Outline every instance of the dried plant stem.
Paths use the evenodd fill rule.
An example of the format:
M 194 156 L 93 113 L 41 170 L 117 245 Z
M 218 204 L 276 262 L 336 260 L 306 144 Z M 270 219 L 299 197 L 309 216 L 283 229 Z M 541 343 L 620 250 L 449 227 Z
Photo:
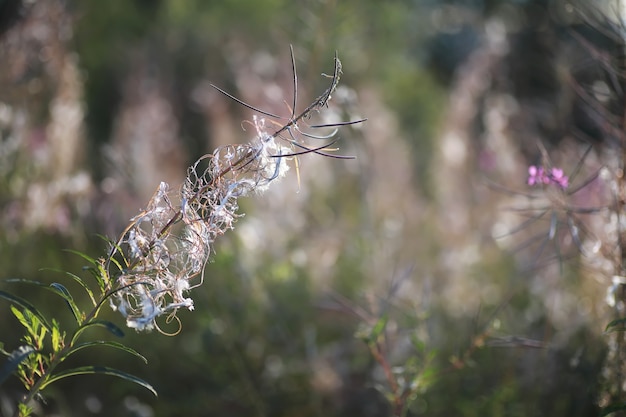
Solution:
M 250 123 L 255 129 L 256 135 L 249 144 L 221 146 L 212 153 L 202 156 L 189 168 L 185 181 L 175 198 L 170 197 L 169 185 L 162 182 L 146 208 L 134 218 L 111 248 L 105 261 L 105 269 L 110 278 L 108 289 L 125 288 L 111 296 L 112 307 L 126 316 L 128 326 L 141 330 L 159 329 L 154 319 L 162 315 L 168 316 L 166 322 L 177 320 L 176 313 L 180 307 L 193 309 L 193 301 L 184 295 L 193 287 L 190 280 L 199 275 L 202 284 L 204 269 L 216 238 L 233 228 L 238 216 L 238 199 L 253 192 L 261 193 L 275 180 L 283 176 L 288 169 L 287 161 L 307 153 L 336 158 L 350 158 L 329 153 L 337 139 L 333 139 L 338 127 L 363 122 L 364 120 L 305 126 L 309 129 L 326 128 L 334 129 L 331 134 L 320 136 L 304 131 L 301 126 L 313 113 L 326 107 L 339 81 L 342 71 L 341 63 L 335 54 L 334 68 L 329 87 L 304 110 L 296 115 L 297 95 L 297 77 L 292 49 L 292 66 L 294 73 L 294 98 L 289 117 L 282 117 L 263 111 L 244 102 L 215 86 L 216 90 L 246 107 L 272 119 L 267 124 L 265 118 L 255 115 Z M 321 146 L 310 147 L 306 144 L 306 138 L 328 140 Z M 271 132 L 266 125 L 277 127 Z

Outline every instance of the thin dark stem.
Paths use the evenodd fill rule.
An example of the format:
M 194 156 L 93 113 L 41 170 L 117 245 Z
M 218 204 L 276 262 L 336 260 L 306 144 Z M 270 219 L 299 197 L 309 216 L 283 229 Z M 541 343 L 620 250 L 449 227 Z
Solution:
M 293 81 L 293 92 L 292 111 L 291 118 L 293 119 L 296 113 L 297 99 L 298 83 L 296 65 L 294 52 L 293 45 L 290 45 L 290 51 L 292 67 Z
M 284 119 L 284 117 L 279 116 L 262 110 L 251 105 L 239 99 L 213 84 L 210 84 L 210 86 L 229 98 L 241 105 L 254 111 L 267 116 L 278 119 Z

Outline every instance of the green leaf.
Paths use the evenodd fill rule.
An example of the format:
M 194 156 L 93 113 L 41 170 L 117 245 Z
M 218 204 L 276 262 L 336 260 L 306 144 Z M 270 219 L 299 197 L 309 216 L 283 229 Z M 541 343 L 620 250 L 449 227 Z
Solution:
M 114 264 L 118 269 L 120 271 L 124 271 L 126 267 L 122 266 L 122 264 L 115 258 L 110 258 L 110 262 Z M 124 258 L 123 259 L 124 263 L 128 266 L 129 262 Z M 120 253 L 122 253 L 121 251 Z
M 4 291 L 0 290 L 0 298 L 4 298 L 6 300 L 27 310 L 36 317 L 42 324 L 46 329 L 50 330 L 50 325 L 42 314 L 42 313 L 26 300 L 20 297 L 16 296 Z
M 380 336 L 383 332 L 388 322 L 388 318 L 386 314 L 379 319 L 377 321 L 373 327 L 369 335 L 369 338 L 370 342 L 376 342 L 379 338 Z
M 102 292 L 103 294 L 107 292 L 107 290 L 111 288 L 111 281 L 107 270 L 105 269 L 103 261 L 99 262 L 98 262 L 97 266 L 98 276 L 96 277 L 101 285 Z
M 113 263 L 117 267 L 119 271 L 123 271 L 129 264 L 129 260 L 124 256 L 124 252 L 118 242 L 107 237 L 102 235 L 97 236 L 109 244 L 111 248 L 109 250 L 107 257 L 107 261 Z M 116 257 L 116 254 L 120 256 L 125 265 L 123 267 Z
M 113 368 L 101 366 L 85 366 L 71 369 L 60 372 L 49 377 L 41 386 L 41 391 L 49 385 L 61 379 L 72 376 L 89 374 L 93 375 L 98 374 L 115 376 L 142 386 L 152 392 L 157 397 L 157 391 L 147 382 L 135 376 Z
M 608 333 L 616 331 L 623 331 L 626 329 L 622 326 L 626 325 L 626 318 L 620 318 L 612 321 L 606 326 L 605 331 L 606 332 Z
M 63 298 L 74 316 L 75 319 L 80 326 L 84 318 L 84 315 L 75 302 L 69 291 L 68 291 L 66 287 L 59 283 L 52 283 L 49 287 L 54 289 L 53 291 Z
M 78 256 L 82 258 L 91 264 L 95 266 L 97 265 L 97 260 L 91 257 L 86 254 L 76 250 L 69 249 L 65 249 L 64 251 Z
M 412 333 L 410 337 L 411 342 L 415 350 L 421 355 L 423 355 L 426 351 L 426 343 L 422 340 L 420 340 L 416 334 Z
M 27 357 L 36 351 L 32 346 L 28 345 L 24 345 L 19 347 L 13 351 L 0 369 L 0 385 L 16 370 L 20 363 L 24 361 Z
M 32 328 L 31 327 L 31 324 L 26 318 L 23 312 L 16 307 L 12 305 L 11 304 L 10 308 L 13 314 L 22 325 L 24 327 L 28 329 Z
M 27 309 L 21 310 L 13 304 L 10 308 L 13 314 L 27 331 L 27 334 L 23 338 L 24 341 L 37 347 L 43 346 L 43 341 L 48 330 L 35 315 L 28 310 Z
M 425 392 L 428 388 L 434 384 L 436 380 L 439 375 L 438 369 L 433 365 L 427 367 L 421 372 L 414 376 L 411 382 L 411 390 L 415 392 Z
M 67 249 L 65 251 L 76 255 L 82 258 L 91 264 L 92 266 L 86 268 L 92 275 L 96 280 L 98 284 L 99 288 L 103 294 L 106 293 L 109 284 L 108 275 L 106 271 L 103 267 L 101 262 L 96 259 L 89 256 L 79 251 Z
M 102 327 L 106 328 L 109 332 L 118 337 L 124 337 L 124 332 L 117 326 L 110 321 L 102 320 L 94 320 L 85 324 L 78 329 L 76 331 L 72 339 L 72 343 L 77 340 L 80 335 L 84 331 L 92 327 Z
M 47 333 L 47 329 L 45 327 L 41 327 L 39 330 L 39 332 L 37 340 L 37 346 L 43 347 L 44 344 L 44 340 Z
M 18 404 L 19 416 L 22 417 L 28 417 L 32 415 L 33 411 L 33 410 L 32 406 L 27 404 L 20 403 Z
M 87 285 L 83 279 L 77 275 L 70 272 L 59 269 L 53 268 L 43 268 L 42 271 L 49 271 L 61 273 L 66 275 L 73 279 L 76 282 L 83 288 L 90 298 L 94 306 L 97 304 L 92 291 Z
M 62 334 L 60 330 L 59 324 L 54 318 L 52 322 L 52 326 L 53 324 L 51 335 L 51 343 L 53 351 L 58 351 L 63 348 L 63 343 L 65 335 L 64 333 Z
M 354 336 L 369 344 L 377 342 L 381 334 L 383 333 L 388 321 L 387 315 L 385 314 L 380 318 L 372 325 L 368 323 L 362 323 L 359 327 Z
M 95 279 L 101 294 L 106 294 L 107 290 L 105 282 L 100 275 L 99 271 L 97 268 L 91 267 L 84 267 L 83 269 L 89 272 L 94 278 Z
M 86 348 L 97 346 L 105 346 L 124 351 L 140 359 L 147 364 L 147 359 L 142 355 L 138 352 L 133 349 L 126 346 L 118 342 L 112 341 L 105 341 L 100 340 L 94 341 L 86 342 L 79 344 L 74 347 L 68 352 L 66 356 L 70 356 L 76 352 Z
M 65 286 L 59 283 L 48 284 L 37 281 L 21 279 L 9 279 L 5 282 L 12 283 L 17 283 L 37 286 L 52 292 L 60 297 L 65 301 L 77 322 L 79 324 L 81 324 L 84 316 L 74 301 L 72 296 Z
M 97 303 L 94 296 L 93 292 L 87 285 L 82 278 L 77 275 L 74 274 L 69 272 L 65 272 L 65 273 L 77 282 L 85 291 L 88 295 L 94 307 Z

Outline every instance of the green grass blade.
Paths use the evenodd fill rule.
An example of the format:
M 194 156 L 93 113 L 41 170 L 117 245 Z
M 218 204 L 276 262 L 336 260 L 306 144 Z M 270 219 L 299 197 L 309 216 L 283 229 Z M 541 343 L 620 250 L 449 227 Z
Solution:
M 60 372 L 49 377 L 47 381 L 41 385 L 41 391 L 49 385 L 61 379 L 72 376 L 81 375 L 109 375 L 121 378 L 139 385 L 147 389 L 157 397 L 157 391 L 147 382 L 135 376 L 113 368 L 101 366 L 85 366 L 71 369 Z

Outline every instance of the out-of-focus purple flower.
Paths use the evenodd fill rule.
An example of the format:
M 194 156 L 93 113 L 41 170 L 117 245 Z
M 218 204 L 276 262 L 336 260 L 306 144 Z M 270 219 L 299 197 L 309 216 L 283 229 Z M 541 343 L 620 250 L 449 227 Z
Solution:
M 563 170 L 558 168 L 552 168 L 551 170 L 551 174 L 549 178 L 551 182 L 558 185 L 562 188 L 564 189 L 568 187 L 569 181 L 568 177 L 564 174 Z
M 563 170 L 558 168 L 551 168 L 547 174 L 543 167 L 539 167 L 532 165 L 528 169 L 529 176 L 527 182 L 530 186 L 543 184 L 548 185 L 556 185 L 563 189 L 567 188 L 569 184 L 569 178 L 565 175 Z
M 529 176 L 528 181 L 528 185 L 533 185 L 540 184 L 544 182 L 544 177 L 545 177 L 543 168 L 541 167 L 537 167 L 533 165 L 531 165 L 528 169 Z

